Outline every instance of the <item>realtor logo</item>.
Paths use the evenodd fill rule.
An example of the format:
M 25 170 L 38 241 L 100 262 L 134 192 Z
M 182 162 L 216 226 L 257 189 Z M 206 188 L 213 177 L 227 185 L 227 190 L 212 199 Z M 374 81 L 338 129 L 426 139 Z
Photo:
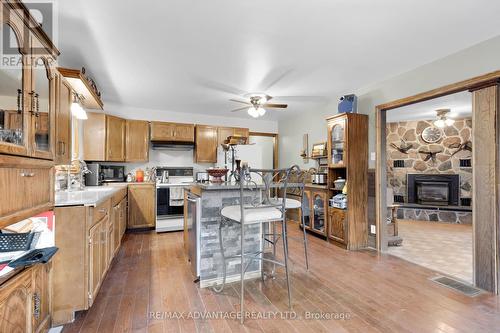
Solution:
M 3 11 L 10 10 L 7 17 L 10 17 L 11 24 L 4 23 L 1 28 L 0 41 L 0 48 L 1 60 L 0 67 L 5 68 L 22 68 L 22 53 L 28 53 L 35 56 L 42 54 L 47 54 L 47 52 L 41 43 L 28 45 L 30 38 L 30 30 L 19 22 L 27 19 L 25 11 L 17 9 L 12 9 L 8 6 L 1 9 L 3 15 L 8 14 Z M 29 0 L 23 2 L 34 20 L 29 24 L 32 28 L 40 25 L 42 30 L 53 43 L 57 46 L 57 26 L 56 3 L 52 0 Z

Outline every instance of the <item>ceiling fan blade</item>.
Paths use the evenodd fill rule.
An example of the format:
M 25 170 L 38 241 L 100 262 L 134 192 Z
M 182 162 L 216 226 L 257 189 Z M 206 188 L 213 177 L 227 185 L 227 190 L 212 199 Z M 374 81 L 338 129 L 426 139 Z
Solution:
M 276 100 L 295 101 L 302 102 L 300 101 L 307 102 L 325 102 L 329 99 L 328 98 L 323 96 L 274 96 L 275 101 Z
M 262 106 L 262 107 L 267 108 L 286 108 L 289 106 L 286 104 L 281 104 L 271 103 L 267 103 L 263 105 Z
M 245 110 L 248 110 L 248 107 L 243 107 L 235 109 L 234 109 L 229 112 L 237 112 Z
M 228 99 L 231 101 L 241 103 L 248 105 L 252 106 L 250 105 L 253 105 L 249 102 L 235 99 L 234 99 Z
M 284 78 L 288 76 L 294 71 L 292 68 L 286 67 L 279 67 L 281 68 L 276 68 L 268 72 L 262 79 L 257 86 L 259 88 L 263 91 L 267 91 L 284 79 Z
M 198 78 L 195 78 L 196 83 L 206 88 L 213 90 L 230 94 L 235 95 L 241 96 L 247 93 L 246 91 L 237 88 L 230 85 L 214 81 L 201 77 L 196 77 Z

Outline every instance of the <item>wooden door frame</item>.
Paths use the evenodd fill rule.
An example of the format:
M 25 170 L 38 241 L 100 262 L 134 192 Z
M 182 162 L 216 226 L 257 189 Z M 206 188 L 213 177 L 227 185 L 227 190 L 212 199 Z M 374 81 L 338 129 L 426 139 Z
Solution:
M 386 111 L 397 108 L 429 100 L 464 91 L 474 91 L 500 84 L 500 70 L 448 85 L 411 96 L 375 106 L 376 124 L 376 182 L 375 186 L 376 192 L 376 234 L 377 250 L 384 252 L 387 250 L 387 239 L 385 219 L 387 209 L 386 204 L 387 175 L 386 156 Z M 496 252 L 494 260 L 498 264 L 499 240 L 496 236 L 496 246 L 493 252 Z M 498 271 L 495 278 L 495 287 L 489 291 L 498 292 Z M 473 187 L 473 202 L 475 195 L 476 187 Z M 496 139 L 498 142 L 498 133 L 496 133 Z M 497 167 L 496 174 L 498 174 L 498 162 Z M 498 230 L 498 225 L 493 228 Z M 492 181 L 498 181 L 498 179 L 492 179 Z M 473 209 L 473 215 L 475 214 Z
M 273 169 L 278 169 L 279 165 L 279 136 L 277 133 L 257 132 L 249 132 L 249 136 L 253 136 L 272 137 L 273 139 Z

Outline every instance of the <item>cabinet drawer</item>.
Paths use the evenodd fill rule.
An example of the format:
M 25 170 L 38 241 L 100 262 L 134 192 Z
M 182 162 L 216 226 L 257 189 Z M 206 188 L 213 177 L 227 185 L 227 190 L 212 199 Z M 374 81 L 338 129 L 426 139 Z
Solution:
M 99 221 L 105 217 L 109 215 L 110 204 L 110 200 L 109 199 L 104 202 L 100 204 L 93 208 L 93 217 L 92 224 L 93 224 Z
M 4 226 L 35 215 L 53 208 L 54 200 L 54 196 L 53 169 L 52 162 L 37 160 L 30 160 L 22 158 L 2 157 L 0 159 L 0 185 L 1 189 L 0 194 L 0 227 Z

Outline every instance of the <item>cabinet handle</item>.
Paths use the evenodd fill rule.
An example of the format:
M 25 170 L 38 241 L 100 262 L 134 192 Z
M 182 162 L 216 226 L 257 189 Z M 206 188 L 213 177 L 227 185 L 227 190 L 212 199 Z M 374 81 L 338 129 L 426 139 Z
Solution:
M 19 89 L 17 91 L 17 111 L 19 115 L 22 112 L 21 105 L 22 91 L 23 90 Z
M 32 173 L 25 172 L 21 172 L 20 175 L 22 177 L 34 177 L 35 175 L 35 173 L 31 172 Z
M 38 320 L 40 317 L 40 297 L 38 293 L 36 291 L 33 296 L 33 315 L 36 320 Z

